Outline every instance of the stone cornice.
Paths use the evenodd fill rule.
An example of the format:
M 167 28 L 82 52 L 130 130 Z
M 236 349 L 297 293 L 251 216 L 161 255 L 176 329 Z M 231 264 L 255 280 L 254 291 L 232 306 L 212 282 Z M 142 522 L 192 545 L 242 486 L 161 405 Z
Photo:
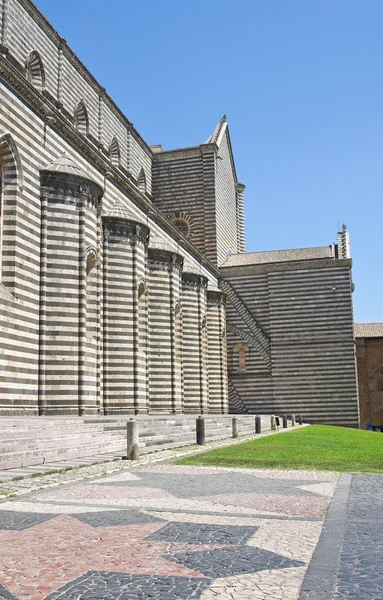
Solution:
M 53 195 L 55 199 L 59 196 L 64 198 L 67 197 L 78 198 L 83 195 L 92 202 L 96 208 L 101 202 L 103 191 L 101 187 L 96 183 L 83 177 L 71 174 L 54 171 L 42 170 L 40 171 L 41 185 L 42 189 L 48 193 L 48 199 Z
M 161 264 L 167 264 L 172 265 L 178 269 L 182 270 L 183 266 L 183 257 L 172 250 L 168 250 L 159 248 L 148 248 L 148 258 L 149 262 Z
M 3 77 L 4 84 L 11 86 L 44 120 L 48 116 L 54 119 L 54 125 L 47 123 L 46 127 L 51 127 L 63 135 L 74 148 L 84 154 L 88 159 L 104 176 L 108 173 L 116 186 L 147 215 L 165 231 L 175 239 L 193 256 L 207 268 L 214 276 L 219 277 L 219 270 L 182 235 L 150 200 L 141 193 L 135 180 L 130 175 L 125 175 L 117 168 L 113 166 L 100 150 L 96 147 L 70 123 L 49 99 L 32 86 L 22 73 L 11 64 L 4 54 L 0 54 L 0 81 Z
M 220 267 L 220 274 L 222 279 L 226 279 L 226 278 L 246 275 L 261 274 L 275 272 L 286 272 L 300 270 L 324 268 L 332 268 L 347 267 L 351 269 L 352 265 L 352 259 L 330 259 L 313 260 L 290 262 L 263 264 L 226 267 Z
M 119 217 L 109 216 L 102 216 L 103 230 L 105 239 L 112 235 L 116 237 L 120 237 L 134 239 L 135 237 L 144 244 L 149 243 L 149 228 L 135 221 Z
M 194 287 L 202 287 L 207 288 L 208 283 L 208 279 L 205 277 L 199 274 L 190 272 L 183 272 L 182 275 L 182 283 L 186 285 L 190 285 Z
M 207 298 L 208 304 L 220 306 L 221 305 L 226 304 L 226 294 L 220 291 L 211 290 L 207 290 Z
M 179 148 L 177 149 L 164 150 L 160 152 L 154 154 L 153 159 L 153 164 L 157 163 L 189 157 L 201 156 L 201 151 L 199 146 L 194 147 Z

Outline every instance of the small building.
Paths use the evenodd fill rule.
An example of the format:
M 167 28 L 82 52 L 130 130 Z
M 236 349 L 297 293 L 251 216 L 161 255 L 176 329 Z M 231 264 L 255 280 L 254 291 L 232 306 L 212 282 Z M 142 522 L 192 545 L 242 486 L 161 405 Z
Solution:
M 360 424 L 361 428 L 365 429 L 370 422 L 374 427 L 383 427 L 383 323 L 360 323 L 355 325 L 355 335 L 359 398 Z

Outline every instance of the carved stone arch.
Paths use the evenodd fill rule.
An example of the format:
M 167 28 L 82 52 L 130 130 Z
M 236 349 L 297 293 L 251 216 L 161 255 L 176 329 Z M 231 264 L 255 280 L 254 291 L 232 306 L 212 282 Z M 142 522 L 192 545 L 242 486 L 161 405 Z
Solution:
M 89 123 L 88 112 L 85 105 L 84 100 L 80 100 L 75 109 L 75 124 L 78 131 L 84 135 L 88 135 L 89 127 Z
M 23 191 L 23 186 L 24 180 L 22 162 L 17 146 L 13 139 L 12 135 L 8 132 L 0 135 L 0 157 L 2 165 L 9 165 L 10 161 L 13 161 L 15 167 L 13 173 L 9 173 L 10 177 L 7 178 L 8 182 L 12 181 L 13 185 L 17 185 L 19 191 Z M 3 180 L 3 187 L 5 184 Z
M 147 294 L 147 288 L 145 280 L 141 279 L 138 286 L 138 299 Z
M 16 225 L 17 207 L 17 195 L 23 188 L 23 172 L 21 160 L 17 146 L 10 133 L 4 133 L 0 135 L 0 179 L 1 183 L 0 202 L 0 270 L 1 281 L 6 287 L 8 292 L 14 293 L 16 284 L 16 249 L 18 245 Z
M 97 252 L 95 248 L 93 247 L 88 247 L 85 254 L 86 266 L 86 272 L 88 275 L 92 269 L 96 266 L 97 262 Z
M 29 55 L 26 62 L 26 73 L 28 81 L 35 87 L 40 91 L 43 91 L 45 87 L 45 71 L 43 63 L 40 54 L 34 50 Z
M 145 194 L 147 190 L 147 182 L 145 172 L 143 168 L 144 167 L 141 167 L 138 178 L 138 187 L 141 192 Z
M 120 166 L 120 150 L 117 138 L 114 136 L 111 141 L 109 151 L 110 156 L 110 160 L 113 166 L 118 167 Z

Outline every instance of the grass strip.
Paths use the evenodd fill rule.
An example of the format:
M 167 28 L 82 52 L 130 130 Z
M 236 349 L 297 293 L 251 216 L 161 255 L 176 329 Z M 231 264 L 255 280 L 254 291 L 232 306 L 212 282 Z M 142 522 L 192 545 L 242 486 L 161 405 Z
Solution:
M 275 435 L 190 456 L 177 460 L 175 464 L 253 468 L 298 469 L 383 473 L 383 435 L 376 432 L 324 425 L 312 425 L 301 429 L 293 430 L 279 435 Z

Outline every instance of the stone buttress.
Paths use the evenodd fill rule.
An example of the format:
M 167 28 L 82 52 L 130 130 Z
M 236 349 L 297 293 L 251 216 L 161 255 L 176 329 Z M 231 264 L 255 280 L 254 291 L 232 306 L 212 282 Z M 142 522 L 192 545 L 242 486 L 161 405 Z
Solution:
M 103 218 L 104 243 L 103 250 L 103 349 L 103 406 L 105 414 L 116 414 L 125 412 L 146 413 L 148 409 L 146 344 L 147 334 L 147 309 L 146 292 L 147 248 L 149 237 L 149 228 L 136 220 L 123 204 L 117 203 Z
M 183 412 L 182 357 L 182 338 L 180 302 L 181 298 L 181 276 L 183 264 L 183 258 L 178 254 L 154 241 L 148 252 L 149 282 L 149 400 L 150 412 L 169 412 L 176 413 Z
M 226 341 L 226 312 L 225 295 L 219 291 L 207 290 L 207 345 L 208 367 L 208 383 L 209 413 L 224 413 L 228 412 L 227 376 Z
M 90 180 L 75 162 L 64 155 L 41 172 L 41 250 L 40 273 L 40 333 L 39 356 L 39 414 L 98 414 L 97 384 L 97 355 L 99 348 L 97 309 L 97 243 L 99 224 L 98 213 L 103 192 L 100 186 Z
M 182 275 L 182 303 L 183 311 L 182 315 L 183 331 L 183 362 L 184 384 L 184 408 L 186 413 L 204 413 L 208 411 L 207 330 L 207 279 L 199 274 L 185 271 Z

